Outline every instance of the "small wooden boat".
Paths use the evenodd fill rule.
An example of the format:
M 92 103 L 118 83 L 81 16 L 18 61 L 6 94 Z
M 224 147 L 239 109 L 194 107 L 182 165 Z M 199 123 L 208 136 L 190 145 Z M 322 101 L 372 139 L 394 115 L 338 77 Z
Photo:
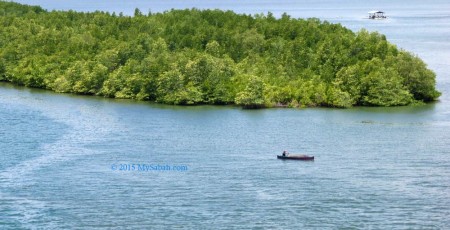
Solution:
M 314 160 L 314 156 L 310 156 L 301 154 L 289 154 L 287 155 L 277 155 L 277 159 L 288 160 L 299 160 L 308 161 L 312 161 Z

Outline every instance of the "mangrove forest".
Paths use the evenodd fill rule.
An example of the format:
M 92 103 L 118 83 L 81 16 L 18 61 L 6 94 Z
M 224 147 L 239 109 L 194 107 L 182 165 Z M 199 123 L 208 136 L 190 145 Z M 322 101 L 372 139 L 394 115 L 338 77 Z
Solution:
M 132 16 L 107 12 L 48 11 L 40 7 L 0 1 L 0 80 L 26 86 L 51 90 L 58 92 L 152 101 L 159 103 L 182 105 L 217 104 L 233 104 L 249 108 L 284 106 L 293 107 L 309 107 L 316 106 L 348 108 L 354 106 L 395 106 L 419 104 L 436 100 L 441 94 L 435 89 L 436 76 L 419 57 L 395 46 L 382 34 L 365 30 L 354 32 L 340 25 L 313 18 L 307 19 L 293 18 L 286 14 L 276 18 L 272 13 L 254 15 L 238 14 L 231 11 L 190 9 L 143 13 L 137 8 Z

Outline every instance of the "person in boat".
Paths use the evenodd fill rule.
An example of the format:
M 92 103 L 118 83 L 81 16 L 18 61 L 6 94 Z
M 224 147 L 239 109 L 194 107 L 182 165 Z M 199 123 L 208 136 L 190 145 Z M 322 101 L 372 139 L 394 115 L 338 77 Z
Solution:
M 288 157 L 288 153 L 285 149 L 282 154 L 282 156 L 286 157 L 287 155 Z

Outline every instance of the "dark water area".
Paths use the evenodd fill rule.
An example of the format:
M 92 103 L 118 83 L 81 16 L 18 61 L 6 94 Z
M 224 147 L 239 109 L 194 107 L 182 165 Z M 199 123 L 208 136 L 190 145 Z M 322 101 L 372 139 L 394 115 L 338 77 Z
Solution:
M 114 2 L 58 1 L 18 1 L 24 3 L 42 5 L 46 9 L 121 11 L 130 15 L 136 7 L 157 12 L 175 8 L 220 8 L 251 14 L 270 11 L 277 15 L 285 11 L 294 17 L 315 17 L 341 24 L 355 31 L 364 28 L 386 34 L 389 41 L 420 56 L 437 75 L 437 87 L 443 94 L 438 102 L 416 107 L 332 109 L 322 108 L 245 110 L 229 106 L 200 106 L 190 107 L 159 105 L 150 103 L 63 94 L 14 86 L 0 82 L 0 229 L 71 229 L 75 228 L 122 229 L 133 228 L 156 229 L 225 229 L 242 228 L 265 229 L 367 229 L 450 229 L 450 106 L 449 102 L 450 84 L 450 4 L 445 1 L 424 2 L 420 1 L 381 1 L 366 3 L 355 1 L 220 1 L 167 1 L 154 3 L 146 1 Z M 306 153 L 316 157 L 314 162 L 283 161 L 275 158 L 285 149 L 295 153 Z M 365 20 L 366 12 L 374 9 L 385 10 L 388 20 Z

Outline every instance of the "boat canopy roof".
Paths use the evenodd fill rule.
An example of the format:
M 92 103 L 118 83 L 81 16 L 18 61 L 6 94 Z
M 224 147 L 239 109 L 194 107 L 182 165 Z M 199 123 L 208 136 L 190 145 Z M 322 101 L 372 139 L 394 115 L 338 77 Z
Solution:
M 370 11 L 367 13 L 372 14 L 379 13 L 383 13 L 385 12 L 381 11 L 373 10 L 375 11 Z

